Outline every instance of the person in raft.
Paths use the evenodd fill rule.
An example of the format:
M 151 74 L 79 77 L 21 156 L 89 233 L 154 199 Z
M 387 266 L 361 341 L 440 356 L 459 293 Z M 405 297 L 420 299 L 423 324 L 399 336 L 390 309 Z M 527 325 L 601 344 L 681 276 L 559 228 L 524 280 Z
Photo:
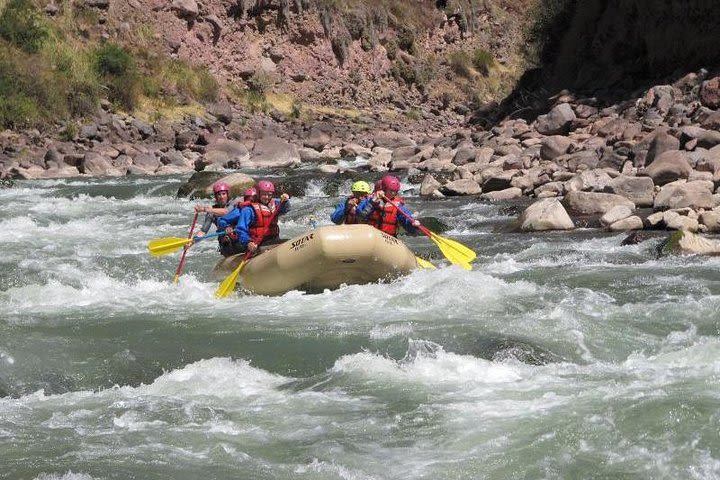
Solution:
M 398 225 L 402 226 L 409 236 L 420 234 L 417 228 L 421 223 L 416 220 L 410 220 L 413 214 L 404 206 L 404 201 L 398 194 L 400 187 L 400 181 L 396 176 L 386 175 L 381 179 L 380 184 L 381 189 L 376 190 L 373 194 L 368 196 L 358 205 L 357 210 L 361 218 L 365 219 L 369 224 L 389 235 L 396 237 L 398 232 Z M 398 211 L 402 210 L 407 216 Z
M 225 230 L 231 242 L 233 254 L 240 253 L 247 251 L 254 252 L 260 246 L 276 244 L 284 242 L 279 237 L 278 217 L 289 211 L 289 196 L 284 193 L 278 199 L 274 199 L 275 187 L 273 183 L 267 180 L 261 180 L 256 184 L 257 198 L 246 206 L 232 210 L 226 215 L 220 218 L 218 222 L 218 228 Z
M 366 181 L 357 181 L 352 184 L 351 189 L 352 195 L 342 200 L 337 206 L 330 216 L 332 222 L 339 225 L 343 223 L 348 224 L 364 223 L 357 214 L 357 205 L 371 193 L 371 187 Z
M 215 198 L 215 202 L 211 207 L 199 205 L 195 205 L 195 212 L 200 213 L 205 212 L 206 214 L 202 226 L 194 236 L 201 237 L 207 234 L 214 224 L 218 229 L 218 222 L 219 218 L 225 215 L 234 208 L 229 198 L 230 192 L 230 186 L 226 183 L 221 181 L 213 184 L 213 193 Z M 222 249 L 225 235 L 218 238 L 220 249 Z

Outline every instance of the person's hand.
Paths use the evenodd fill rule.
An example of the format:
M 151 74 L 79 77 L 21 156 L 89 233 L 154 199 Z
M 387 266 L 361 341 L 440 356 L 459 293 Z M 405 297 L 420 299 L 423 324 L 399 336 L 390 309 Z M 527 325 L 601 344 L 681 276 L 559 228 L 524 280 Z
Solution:
M 256 243 L 251 241 L 252 242 L 248 242 L 247 246 L 247 250 L 250 252 L 254 252 L 256 251 L 258 247 Z
M 358 204 L 358 200 L 356 198 L 352 198 L 347 201 L 347 204 L 349 207 L 353 207 L 357 205 Z
M 195 237 L 203 237 L 207 234 L 201 230 L 197 232 L 196 231 Z
M 381 200 L 385 197 L 384 192 L 383 190 L 379 190 L 375 192 L 374 197 L 372 201 L 375 203 L 380 203 Z
M 413 220 L 412 222 L 412 226 L 417 228 L 417 226 L 418 228 L 421 224 L 419 220 Z
M 195 212 L 199 213 L 208 211 L 207 210 L 207 207 L 200 205 L 196 205 L 194 208 Z
M 281 202 L 285 202 L 289 200 L 290 196 L 286 193 L 282 193 L 279 198 Z

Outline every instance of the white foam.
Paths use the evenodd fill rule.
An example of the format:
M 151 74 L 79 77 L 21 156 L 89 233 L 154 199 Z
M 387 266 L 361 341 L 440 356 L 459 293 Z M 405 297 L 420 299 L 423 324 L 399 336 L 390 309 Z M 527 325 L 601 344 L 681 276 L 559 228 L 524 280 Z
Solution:
M 82 473 L 74 473 L 70 470 L 63 474 L 49 473 L 43 473 L 34 478 L 37 480 L 93 480 L 96 478 L 88 474 Z

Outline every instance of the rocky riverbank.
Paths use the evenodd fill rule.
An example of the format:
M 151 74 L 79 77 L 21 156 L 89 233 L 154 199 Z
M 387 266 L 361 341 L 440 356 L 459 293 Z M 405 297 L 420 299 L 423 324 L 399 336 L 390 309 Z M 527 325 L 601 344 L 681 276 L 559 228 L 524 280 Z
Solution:
M 551 110 L 532 121 L 508 118 L 486 131 L 458 122 L 442 135 L 427 121 L 402 124 L 385 122 L 380 116 L 349 121 L 328 116 L 310 125 L 280 115 L 249 115 L 226 103 L 213 105 L 203 117 L 190 117 L 182 121 L 148 123 L 132 117 L 101 110 L 93 122 L 82 126 L 74 137 L 65 141 L 44 137 L 38 131 L 0 133 L 0 176 L 4 179 L 25 179 L 97 176 L 156 175 L 255 168 L 280 169 L 312 165 L 329 175 L 343 172 L 337 161 L 345 157 L 366 157 L 371 172 L 397 172 L 422 177 L 421 195 L 437 197 L 452 195 L 474 196 L 490 202 L 525 197 L 539 200 L 520 217 L 519 228 L 534 230 L 575 228 L 578 217 L 598 216 L 602 225 L 611 230 L 662 228 L 720 232 L 720 78 L 703 71 L 689 74 L 671 84 L 654 86 L 633 99 L 603 108 L 592 98 L 577 98 L 569 94 L 555 96 Z M 637 215 L 639 209 L 650 214 Z

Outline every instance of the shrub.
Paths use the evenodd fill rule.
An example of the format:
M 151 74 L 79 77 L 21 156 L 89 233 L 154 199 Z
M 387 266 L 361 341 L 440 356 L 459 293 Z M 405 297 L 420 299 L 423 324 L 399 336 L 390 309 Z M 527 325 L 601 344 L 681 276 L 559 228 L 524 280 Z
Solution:
M 291 107 L 291 111 L 289 116 L 294 119 L 298 119 L 301 115 L 302 111 L 302 103 L 297 100 L 294 100 Z
M 274 82 L 269 74 L 261 70 L 257 70 L 247 81 L 247 83 L 250 91 L 262 95 L 264 98 L 264 94 L 270 91 Z
M 411 54 L 415 54 L 415 34 L 411 27 L 404 27 L 399 30 L 397 41 L 397 47 Z
M 491 68 L 495 65 L 495 61 L 493 55 L 489 52 L 483 49 L 475 49 L 472 55 L 472 63 L 476 70 L 484 75 L 488 75 Z
M 405 115 L 408 119 L 416 121 L 421 119 L 422 118 L 422 114 L 421 110 L 415 107 L 413 107 L 408 110 L 405 114 Z
M 467 78 L 471 78 L 472 74 L 470 67 L 471 67 L 471 62 L 468 54 L 464 51 L 459 50 L 450 53 L 448 58 L 448 62 L 450 67 L 454 73 L 463 77 Z
M 184 96 L 207 102 L 214 101 L 217 97 L 219 86 L 214 78 L 205 67 L 198 67 L 190 66 L 178 60 L 172 60 L 161 65 L 160 71 L 156 76 L 160 78 L 160 83 L 168 88 L 167 89 L 176 91 Z M 146 94 L 152 94 L 153 89 L 150 83 L 146 81 Z
M 123 47 L 115 44 L 108 44 L 99 48 L 94 52 L 96 69 L 99 74 L 104 75 L 109 75 L 118 77 L 128 75 L 134 73 L 135 65 L 130 52 Z
M 414 65 L 408 64 L 402 61 L 396 61 L 391 68 L 391 74 L 397 81 L 402 81 L 409 86 L 414 84 L 420 92 L 424 92 L 425 88 L 432 78 L 433 74 L 432 68 L 428 63 L 424 62 Z
M 17 128 L 34 125 L 40 122 L 41 118 L 40 110 L 37 104 L 33 99 L 21 94 L 13 94 L 8 96 L 0 95 L 0 127 L 7 128 Z
M 19 48 L 28 53 L 35 53 L 39 51 L 49 37 L 50 31 L 39 11 L 31 4 L 29 0 L 10 0 L 0 16 L 0 36 Z

